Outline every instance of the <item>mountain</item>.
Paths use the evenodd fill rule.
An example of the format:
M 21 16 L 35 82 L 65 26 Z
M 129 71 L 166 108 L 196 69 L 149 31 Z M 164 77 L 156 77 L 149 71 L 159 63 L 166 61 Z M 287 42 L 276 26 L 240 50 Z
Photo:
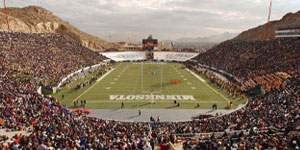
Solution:
M 64 21 L 55 15 L 51 12 L 43 8 L 36 6 L 27 6 L 29 7 L 20 8 L 8 7 L 7 10 L 9 17 L 9 23 L 11 31 L 26 32 L 36 32 L 51 33 L 55 33 L 60 34 L 66 37 L 74 40 L 91 49 L 96 50 L 100 50 L 112 46 L 111 44 L 99 38 L 86 33 L 81 31 L 75 27 Z M 0 8 L 0 30 L 7 30 L 7 27 L 5 18 L 5 10 Z
M 196 43 L 219 43 L 225 41 L 229 39 L 231 39 L 238 35 L 238 33 L 232 33 L 226 32 L 222 34 L 220 34 L 207 36 L 205 37 L 189 38 L 181 38 L 175 41 L 175 42 L 179 42 Z
M 300 24 L 300 11 L 299 11 L 295 13 L 289 13 L 282 17 L 282 19 L 273 21 L 270 22 L 269 29 L 269 36 L 267 36 L 271 39 L 274 39 L 275 37 L 275 31 L 277 26 L 282 25 L 296 24 Z M 234 38 L 234 40 L 240 39 L 241 40 L 264 40 L 265 36 L 266 28 L 266 24 L 262 25 L 261 25 L 255 28 L 250 29 L 241 33 L 241 34 Z

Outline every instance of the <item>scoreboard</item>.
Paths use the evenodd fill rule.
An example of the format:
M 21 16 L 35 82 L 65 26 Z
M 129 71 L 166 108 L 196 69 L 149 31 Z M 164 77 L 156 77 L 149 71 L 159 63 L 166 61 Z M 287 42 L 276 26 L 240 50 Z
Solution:
M 142 43 L 143 45 L 143 49 L 150 50 L 152 50 L 157 49 L 158 45 L 158 40 L 157 39 L 153 39 L 151 34 L 147 39 L 143 39 Z

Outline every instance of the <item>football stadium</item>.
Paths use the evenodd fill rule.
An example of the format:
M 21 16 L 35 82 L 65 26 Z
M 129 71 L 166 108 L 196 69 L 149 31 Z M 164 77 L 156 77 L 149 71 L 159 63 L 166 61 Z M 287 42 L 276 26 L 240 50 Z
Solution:
M 180 101 L 179 106 L 173 108 L 188 108 L 192 109 L 201 103 L 200 108 L 210 109 L 215 102 L 221 108 L 226 108 L 229 102 L 237 102 L 233 104 L 241 104 L 241 100 L 230 95 L 227 92 L 220 90 L 215 86 L 209 82 L 208 78 L 201 79 L 203 78 L 188 69 L 185 69 L 183 64 L 179 63 L 147 62 L 136 63 L 125 62 L 116 64 L 114 68 L 107 73 L 103 79 L 95 81 L 95 83 L 78 90 L 74 89 L 77 87 L 76 83 L 72 84 L 68 87 L 55 95 L 61 102 L 69 107 L 74 107 L 74 99 L 81 101 L 86 100 L 86 109 L 97 108 L 95 109 L 102 108 L 102 109 L 109 108 L 116 109 L 121 107 L 121 103 L 124 102 L 124 108 L 144 109 L 145 108 L 172 108 L 174 101 Z
M 39 1 L 5 1 L 0 11 L 0 149 L 9 150 L 142 150 L 255 150 L 273 149 L 297 150 L 300 146 L 300 11 L 291 6 L 300 3 L 295 1 L 283 3 L 269 1 L 265 2 L 260 1 L 248 3 L 239 2 L 239 8 L 257 8 L 257 12 L 269 8 L 268 21 L 264 24 L 252 29 L 252 20 L 256 26 L 261 19 L 256 12 L 247 11 L 247 17 L 240 15 L 235 2 L 214 2 L 178 1 L 167 2 L 145 1 L 138 2 L 134 1 L 90 1 L 84 4 L 77 0 L 71 3 L 63 0 L 55 4 L 51 0 Z M 239 33 L 232 36 L 228 33 L 204 37 L 188 38 L 183 36 L 192 36 L 197 32 L 202 34 L 206 33 L 227 31 L 227 27 Z M 276 15 L 284 16 L 279 20 L 271 21 L 272 6 Z M 199 23 L 190 15 L 183 16 L 191 13 L 198 15 L 201 26 L 192 26 Z M 288 8 L 296 12 L 284 15 L 284 11 L 277 8 Z M 217 26 L 216 17 L 221 23 L 223 18 L 228 25 Z M 244 25 L 242 20 L 246 21 L 248 30 L 244 31 L 239 27 Z M 176 16 L 184 17 L 183 21 L 177 21 Z M 104 39 L 98 37 L 110 33 Z M 96 18 L 101 15 L 101 24 Z M 208 4 L 202 9 L 201 3 Z M 219 8 L 219 3 L 223 4 L 224 8 Z M 205 26 L 210 20 L 214 23 Z M 149 29 L 155 34 L 149 35 Z M 176 39 L 178 35 L 185 37 Z M 83 30 L 77 29 L 72 23 Z M 208 17 L 211 12 L 214 17 Z M 63 21 L 59 16 L 69 21 Z M 237 16 L 242 21 L 236 21 Z M 152 18 L 154 23 L 148 23 Z

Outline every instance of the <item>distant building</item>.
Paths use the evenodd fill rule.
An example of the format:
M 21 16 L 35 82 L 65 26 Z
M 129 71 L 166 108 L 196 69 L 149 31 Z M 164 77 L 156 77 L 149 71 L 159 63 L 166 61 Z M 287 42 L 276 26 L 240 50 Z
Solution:
M 144 39 L 142 40 L 143 48 L 143 49 L 150 50 L 157 50 L 158 44 L 158 40 L 157 39 L 153 39 L 152 36 L 153 35 L 148 35 L 150 36 L 146 39 Z
M 171 51 L 172 49 L 171 44 L 169 43 L 159 42 L 158 47 L 158 51 Z
M 120 42 L 118 43 L 119 47 L 119 50 L 122 51 L 138 51 L 142 50 L 142 46 L 138 44 L 131 43 L 125 42 Z
M 299 39 L 300 35 L 300 24 L 295 24 L 293 25 L 283 25 L 277 26 L 277 28 L 275 32 L 275 38 L 285 38 L 298 37 Z

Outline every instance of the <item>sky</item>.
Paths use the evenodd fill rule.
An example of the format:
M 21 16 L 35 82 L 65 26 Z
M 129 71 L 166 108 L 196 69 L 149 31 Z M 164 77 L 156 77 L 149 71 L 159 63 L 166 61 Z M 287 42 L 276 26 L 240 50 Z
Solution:
M 109 41 L 111 35 L 113 42 L 124 41 L 139 42 L 142 38 L 146 38 L 150 33 L 155 38 L 162 40 L 175 40 L 181 38 L 189 38 L 206 36 L 220 34 L 227 32 L 239 33 L 250 28 L 266 23 L 267 19 L 270 0 L 6 0 L 7 7 L 25 7 L 31 5 L 40 6 L 49 10 L 59 17 L 83 31 L 103 39 Z M 300 0 L 273 0 L 271 20 L 277 20 L 289 12 L 297 12 L 300 8 Z

